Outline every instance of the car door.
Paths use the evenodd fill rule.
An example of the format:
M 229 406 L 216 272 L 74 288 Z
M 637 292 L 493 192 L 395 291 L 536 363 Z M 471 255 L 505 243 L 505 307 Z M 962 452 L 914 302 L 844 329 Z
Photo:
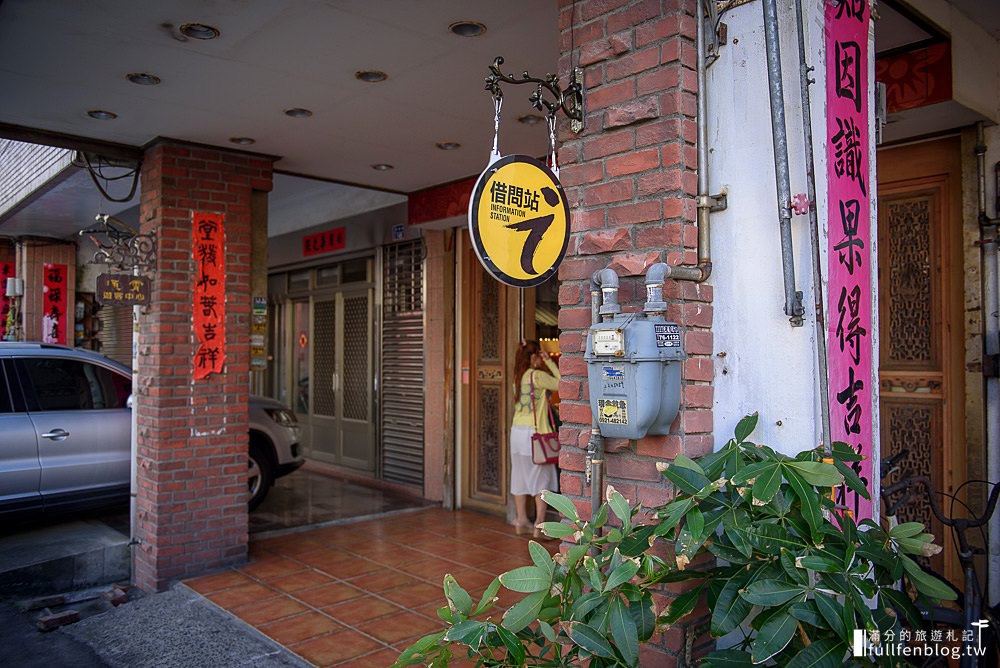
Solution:
M 18 362 L 22 384 L 28 386 L 29 412 L 36 434 L 40 467 L 40 491 L 46 506 L 93 503 L 126 493 L 129 487 L 131 414 L 125 403 L 130 392 L 131 379 L 109 368 L 91 362 L 65 357 L 40 357 L 19 357 Z
M 40 467 L 35 429 L 25 409 L 25 405 L 18 386 L 7 379 L 13 375 L 7 371 L 8 362 L 0 359 L 0 513 L 38 506 L 41 501 L 39 491 Z

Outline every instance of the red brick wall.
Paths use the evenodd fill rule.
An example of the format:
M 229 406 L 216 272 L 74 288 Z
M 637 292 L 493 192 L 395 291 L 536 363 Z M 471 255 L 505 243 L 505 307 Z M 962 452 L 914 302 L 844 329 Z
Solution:
M 586 85 L 586 129 L 579 135 L 571 134 L 567 119 L 560 122 L 562 180 L 572 211 L 572 236 L 565 261 L 560 268 L 561 417 L 564 421 L 561 490 L 574 498 L 582 513 L 589 516 L 592 495 L 583 473 L 591 422 L 584 352 L 586 331 L 591 319 L 589 281 L 594 272 L 610 265 L 622 278 L 620 301 L 626 311 L 640 310 L 645 296 L 643 276 L 652 263 L 696 264 L 697 237 L 695 197 L 697 193 L 695 0 L 561 0 L 560 24 L 561 46 L 560 73 L 582 66 Z M 643 438 L 633 447 L 625 440 L 608 440 L 607 481 L 631 501 L 648 506 L 665 503 L 673 492 L 656 470 L 656 462 L 683 453 L 694 458 L 712 451 L 713 360 L 712 355 L 712 290 L 710 285 L 667 281 L 668 319 L 681 324 L 688 361 L 683 362 L 681 410 L 668 435 Z M 674 665 L 684 662 L 688 641 L 683 628 L 674 628 L 643 649 L 642 665 Z
M 140 321 L 137 399 L 139 463 L 138 522 L 139 545 L 136 560 L 136 585 L 147 591 L 163 590 L 174 579 L 241 562 L 247 557 L 247 409 L 249 378 L 249 348 L 251 221 L 251 192 L 271 190 L 271 161 L 240 154 L 163 143 L 147 150 L 143 164 L 140 218 L 143 233 L 156 233 L 158 255 L 150 306 Z M 225 215 L 226 279 L 226 360 L 224 372 L 193 381 L 192 281 L 194 268 L 191 231 L 193 211 L 221 212 Z

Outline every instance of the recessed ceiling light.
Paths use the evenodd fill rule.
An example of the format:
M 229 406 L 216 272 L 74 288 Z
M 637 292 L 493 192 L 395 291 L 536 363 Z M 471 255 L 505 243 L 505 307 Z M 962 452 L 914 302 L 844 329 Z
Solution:
M 117 118 L 117 114 L 109 111 L 97 109 L 87 110 L 87 115 L 92 118 L 100 120 L 112 120 Z
M 232 143 L 239 145 L 251 145 L 255 143 L 255 139 L 248 137 L 232 137 L 228 140 Z
M 205 40 L 209 40 L 217 38 L 220 34 L 219 30 L 211 26 L 199 23 L 185 23 L 180 26 L 179 31 L 186 36 L 194 39 Z
M 390 170 L 394 168 L 394 166 L 386 163 L 378 163 L 370 166 L 377 171 L 386 171 Z
M 362 70 L 355 73 L 355 78 L 361 81 L 371 83 L 384 82 L 389 76 L 384 72 L 376 70 Z
M 291 108 L 284 110 L 284 113 L 290 117 L 297 118 L 305 118 L 309 117 L 313 115 L 313 111 L 303 108 Z
M 445 141 L 443 142 L 436 142 L 436 147 L 442 150 L 447 151 L 455 150 L 461 147 L 461 143 L 450 141 Z
M 533 126 L 543 121 L 543 117 L 537 114 L 527 114 L 517 117 L 518 122 L 529 126 Z
M 130 73 L 126 75 L 126 79 L 131 82 L 138 85 L 144 85 L 149 86 L 161 84 L 161 79 L 154 75 L 147 73 Z
M 449 29 L 455 35 L 466 37 L 476 37 L 482 35 L 486 30 L 486 26 L 480 22 L 472 21 L 461 21 L 450 24 Z

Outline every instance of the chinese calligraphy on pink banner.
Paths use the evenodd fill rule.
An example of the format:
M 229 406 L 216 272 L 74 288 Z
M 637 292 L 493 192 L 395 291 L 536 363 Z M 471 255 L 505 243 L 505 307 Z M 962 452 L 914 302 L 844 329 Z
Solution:
M 13 262 L 0 262 L 0 339 L 7 335 L 8 331 L 8 320 L 12 307 L 12 298 L 7 296 L 6 291 L 7 278 L 15 278 L 15 266 Z
M 66 300 L 67 296 L 66 283 L 67 266 L 63 264 L 53 264 L 45 263 L 43 267 L 43 317 L 42 340 L 46 343 L 66 344 Z
M 827 90 L 827 147 L 829 214 L 828 256 L 829 260 L 829 373 L 832 440 L 846 442 L 865 458 L 853 464 L 854 470 L 870 490 L 872 478 L 873 426 L 871 268 L 870 174 L 868 76 L 868 42 L 870 15 L 868 0 L 843 0 L 836 4 L 826 3 L 825 26 Z M 872 503 L 843 486 L 836 492 L 836 501 L 845 506 L 857 521 L 872 517 Z
M 193 317 L 195 334 L 197 341 L 193 362 L 195 379 L 203 379 L 212 373 L 222 373 L 225 361 L 225 247 L 224 218 L 222 214 L 214 213 L 193 212 L 193 255 L 196 267 L 193 294 Z

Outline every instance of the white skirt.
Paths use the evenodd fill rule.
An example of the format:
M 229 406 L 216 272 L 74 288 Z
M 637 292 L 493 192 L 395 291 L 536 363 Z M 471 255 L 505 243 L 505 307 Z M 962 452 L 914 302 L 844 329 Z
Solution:
M 530 426 L 512 426 L 510 437 L 511 467 L 510 494 L 537 496 L 542 490 L 558 491 L 558 472 L 555 464 L 537 465 L 533 463 L 531 455 L 531 437 L 534 433 L 534 428 Z

